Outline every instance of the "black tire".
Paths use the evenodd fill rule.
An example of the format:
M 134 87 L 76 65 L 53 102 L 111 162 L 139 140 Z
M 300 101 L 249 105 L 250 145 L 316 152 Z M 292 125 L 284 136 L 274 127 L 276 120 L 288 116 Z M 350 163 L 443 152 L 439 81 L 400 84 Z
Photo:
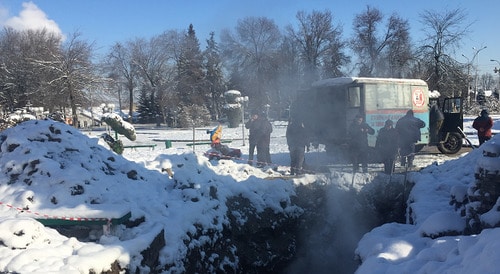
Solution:
M 451 132 L 453 133 L 449 133 L 448 137 L 446 141 L 447 142 L 442 142 L 437 145 L 438 150 L 442 153 L 445 154 L 455 154 L 459 152 L 461 150 L 463 142 L 462 138 L 460 134 L 455 132 Z

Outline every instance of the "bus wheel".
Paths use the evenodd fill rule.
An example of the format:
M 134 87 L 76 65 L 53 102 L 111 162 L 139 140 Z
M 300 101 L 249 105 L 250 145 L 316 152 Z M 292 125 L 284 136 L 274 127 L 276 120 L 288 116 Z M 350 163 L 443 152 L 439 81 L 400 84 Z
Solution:
M 440 142 L 437 146 L 438 149 L 441 153 L 446 154 L 455 154 L 459 152 L 461 148 L 463 143 L 462 138 L 459 133 L 458 133 L 453 132 L 448 134 L 448 137 L 445 142 Z

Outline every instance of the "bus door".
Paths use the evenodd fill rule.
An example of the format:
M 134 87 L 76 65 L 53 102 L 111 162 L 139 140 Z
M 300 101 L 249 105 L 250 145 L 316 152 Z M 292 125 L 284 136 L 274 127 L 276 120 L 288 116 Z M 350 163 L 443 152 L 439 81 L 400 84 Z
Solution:
M 441 128 L 441 132 L 459 132 L 457 128 L 463 129 L 463 113 L 461 101 L 461 97 L 455 97 L 451 98 L 445 98 L 443 103 L 442 110 L 444 117 L 444 122 Z
M 347 89 L 346 115 L 345 124 L 346 122 L 346 128 L 348 129 L 352 123 L 355 117 L 359 114 L 364 115 L 364 111 L 363 104 L 364 101 L 362 97 L 361 87 L 359 86 L 349 86 Z

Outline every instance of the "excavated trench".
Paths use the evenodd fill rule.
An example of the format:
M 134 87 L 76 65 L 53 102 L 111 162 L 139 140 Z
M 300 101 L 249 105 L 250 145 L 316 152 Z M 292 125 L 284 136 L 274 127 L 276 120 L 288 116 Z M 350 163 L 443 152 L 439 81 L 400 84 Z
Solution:
M 340 186 L 335 183 L 335 176 L 330 177 L 330 182 L 318 182 L 297 188 L 297 203 L 305 209 L 298 236 L 296 255 L 293 261 L 283 269 L 282 273 L 333 273 L 354 273 L 360 263 L 355 257 L 355 250 L 361 237 L 372 229 L 385 223 L 396 222 L 405 223 L 406 200 L 412 184 L 408 183 L 404 184 L 404 175 L 400 174 L 389 176 L 382 174 L 374 178 L 361 189 L 357 189 Z
M 206 237 L 215 240 L 205 245 L 190 249 L 184 261 L 185 273 L 284 273 L 290 274 L 309 273 L 323 274 L 324 273 L 353 274 L 360 263 L 355 257 L 355 250 L 361 237 L 372 229 L 385 223 L 394 222 L 405 222 L 406 200 L 412 184 L 404 184 L 403 174 L 396 174 L 391 177 L 381 174 L 375 177 L 365 178 L 370 180 L 361 188 L 354 188 L 336 183 L 338 174 L 333 174 L 328 178 L 311 184 L 298 186 L 292 202 L 304 210 L 299 218 L 290 218 L 282 214 L 276 214 L 271 209 L 257 213 L 248 199 L 240 196 L 227 201 L 230 223 L 223 231 L 206 231 L 200 227 L 199 231 L 189 236 L 193 242 Z M 147 249 L 142 252 L 143 259 L 141 265 L 159 272 L 163 270 L 167 271 L 174 266 L 161 265 L 159 261 L 160 251 L 166 245 L 161 231 Z M 244 214 L 249 220 L 241 226 L 233 216 L 234 212 L 239 215 Z M 138 269 L 129 269 L 131 273 Z

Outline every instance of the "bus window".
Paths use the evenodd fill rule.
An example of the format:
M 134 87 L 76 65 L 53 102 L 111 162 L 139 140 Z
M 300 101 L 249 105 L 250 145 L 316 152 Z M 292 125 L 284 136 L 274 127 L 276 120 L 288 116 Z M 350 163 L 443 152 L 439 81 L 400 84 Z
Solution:
M 454 99 L 453 100 L 453 113 L 460 113 L 461 111 L 461 107 L 460 102 L 462 101 L 458 98 Z
M 349 107 L 359 107 L 361 106 L 360 97 L 360 87 L 349 87 L 348 92 L 348 99 Z
M 460 113 L 461 111 L 460 98 L 451 98 L 453 99 L 445 100 L 444 112 L 447 113 Z
M 406 109 L 411 108 L 411 86 L 407 85 L 393 84 L 368 84 L 365 86 L 366 90 L 367 104 L 366 109 Z

